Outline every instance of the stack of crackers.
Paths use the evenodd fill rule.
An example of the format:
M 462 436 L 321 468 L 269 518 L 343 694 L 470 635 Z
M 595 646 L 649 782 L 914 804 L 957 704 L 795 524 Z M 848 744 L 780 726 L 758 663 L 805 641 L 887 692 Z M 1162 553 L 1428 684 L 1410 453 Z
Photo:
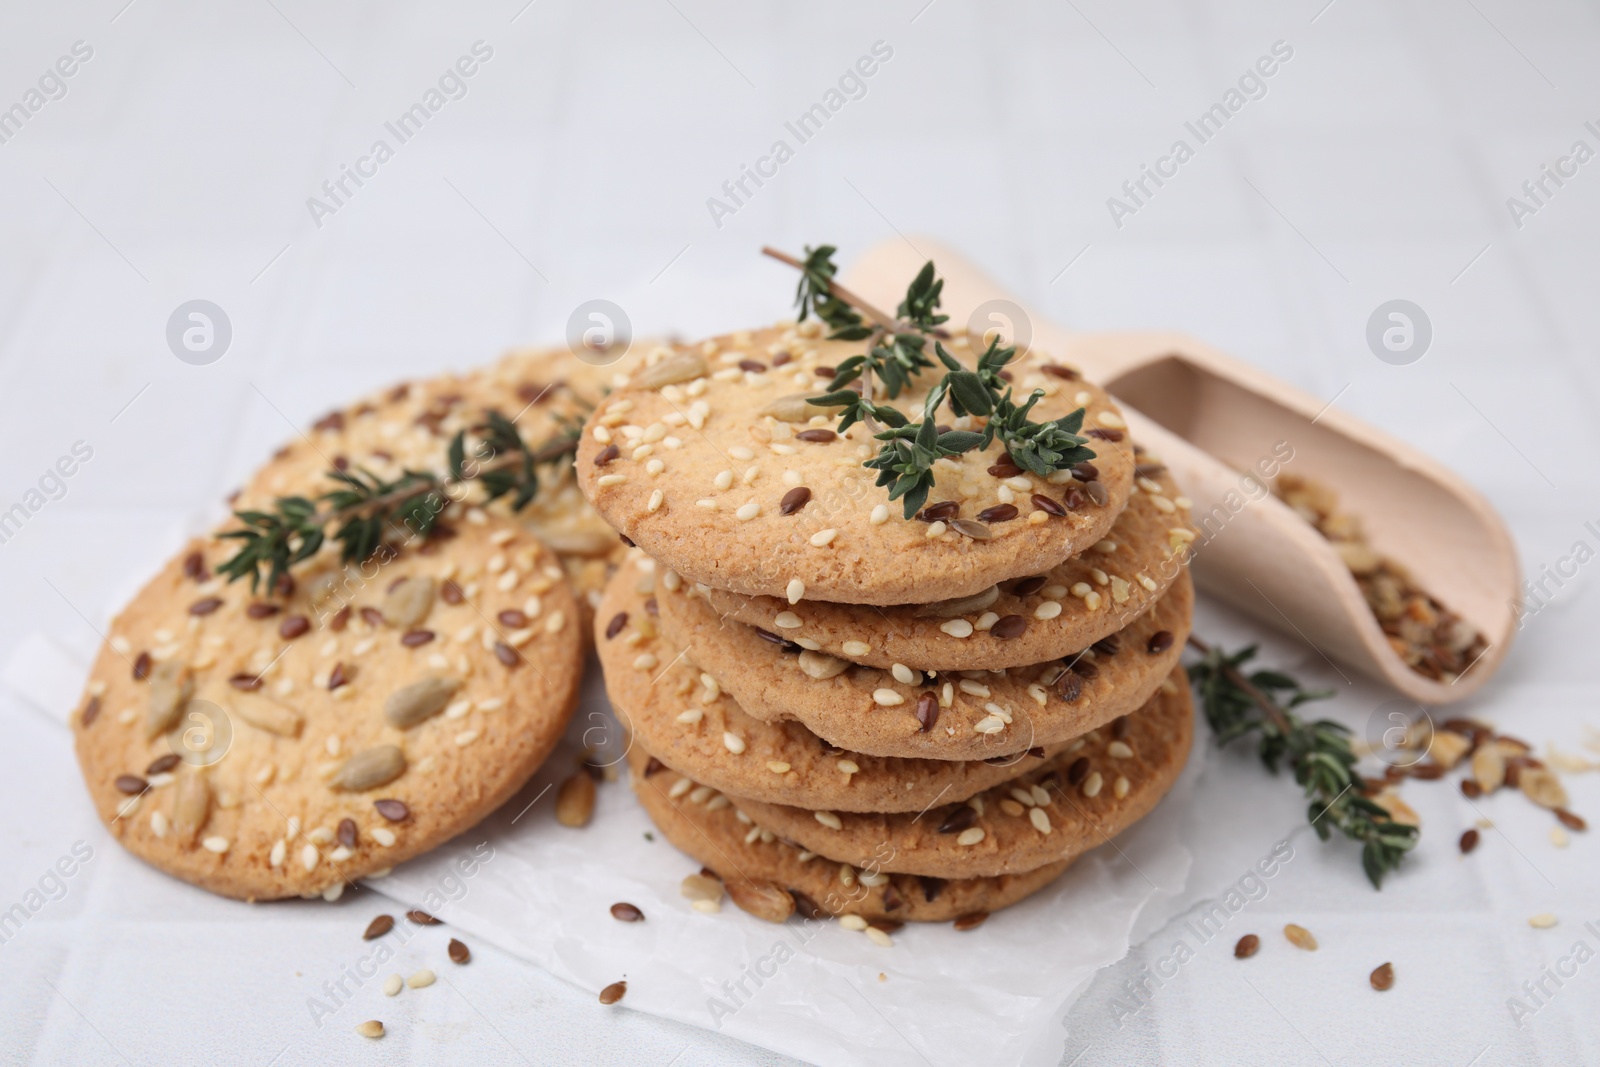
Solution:
M 837 411 L 809 403 L 859 345 L 823 339 L 812 320 L 651 352 L 591 414 L 576 456 L 579 485 L 598 513 L 636 547 L 611 581 L 595 614 L 595 637 L 612 703 L 630 731 L 635 791 L 664 835 L 722 880 L 733 900 L 763 918 L 839 915 L 878 931 L 902 920 L 956 920 L 966 923 L 1044 888 L 1084 852 L 1106 842 L 1147 814 L 1174 783 L 1190 751 L 1193 707 L 1178 660 L 1191 624 L 1188 504 L 1160 462 L 1136 446 L 1111 399 L 1072 368 L 1031 350 L 1005 368 L 1018 395 L 1045 390 L 1034 417 L 1055 420 L 1082 407 L 1093 460 L 1043 477 L 1021 470 L 999 444 L 937 461 L 928 501 L 909 517 L 861 465 L 877 448 L 868 425 L 838 431 Z M 915 420 L 935 375 L 924 375 L 891 403 Z M 957 334 L 950 352 L 971 366 L 975 343 Z
M 393 520 L 370 557 L 346 561 L 334 533 L 275 581 L 227 580 L 220 570 L 238 550 L 238 517 L 186 545 L 113 621 L 72 721 L 80 764 L 100 818 L 123 845 L 156 867 L 215 892 L 249 900 L 318 895 L 329 898 L 469 829 L 516 793 L 556 747 L 576 704 L 587 648 L 588 617 L 622 546 L 577 493 L 569 467 L 547 470 L 533 503 L 513 513 L 505 497 L 485 507 L 481 490 L 462 485 L 435 501 L 441 517 L 427 537 Z M 230 502 L 238 512 L 269 512 L 288 496 L 312 504 L 337 485 L 329 471 L 358 472 L 392 482 L 411 470 L 443 475 L 453 435 L 481 427 L 491 411 L 514 421 L 527 441 L 539 442 L 581 422 L 617 371 L 582 363 L 563 350 L 514 354 L 488 369 L 395 386 L 325 416 L 274 456 Z

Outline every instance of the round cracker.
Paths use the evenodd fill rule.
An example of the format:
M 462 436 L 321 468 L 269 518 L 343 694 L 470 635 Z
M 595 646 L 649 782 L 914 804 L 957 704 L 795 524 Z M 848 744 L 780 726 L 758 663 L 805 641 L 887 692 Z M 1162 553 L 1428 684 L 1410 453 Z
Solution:
M 927 812 L 883 814 L 822 812 L 734 797 L 734 804 L 765 830 L 830 859 L 858 865 L 873 861 L 884 871 L 950 878 L 988 877 L 1027 871 L 1060 860 L 1069 860 L 1113 838 L 1149 813 L 1171 788 L 1188 759 L 1193 735 L 1192 701 L 1186 676 L 1179 668 L 1141 709 L 1070 743 L 1060 754 L 1044 762 L 1024 761 L 1021 774 L 960 803 L 948 804 Z
M 314 495 L 337 485 L 326 475 L 337 464 L 369 471 L 387 480 L 410 469 L 445 473 L 448 444 L 457 431 L 479 425 L 490 409 L 514 420 L 524 440 L 535 448 L 581 422 L 619 376 L 636 363 L 642 346 L 637 346 L 613 365 L 597 366 L 579 359 L 565 348 L 515 350 L 490 367 L 397 384 L 329 413 L 278 451 L 246 484 L 231 504 L 236 509 L 267 509 L 278 498 L 291 494 Z M 601 520 L 578 489 L 570 465 L 557 468 L 542 465 L 540 494 L 524 508 L 513 513 L 504 497 L 487 508 L 527 527 L 560 556 L 580 596 L 592 607 L 623 547 L 615 532 Z M 482 490 L 474 486 L 464 496 L 471 503 L 483 500 Z
M 1070 861 L 1058 861 L 1021 874 L 990 878 L 956 879 L 883 874 L 868 867 L 868 880 L 879 884 L 863 885 L 859 871 L 805 852 L 770 835 L 751 835 L 751 826 L 739 820 L 736 808 L 716 802 L 718 795 L 663 767 L 646 774 L 651 754 L 636 746 L 629 754 L 634 789 L 644 809 L 670 842 L 728 882 L 736 879 L 755 889 L 777 886 L 793 895 L 801 918 L 848 914 L 872 921 L 947 921 L 1001 910 L 1048 886 L 1068 868 Z
M 1085 425 L 1118 438 L 1092 441 L 1104 505 L 1083 498 L 1076 509 L 1058 516 L 1031 503 L 1035 495 L 1060 503 L 1069 493 L 1070 472 L 1047 479 L 1025 473 L 1006 481 L 989 472 L 1006 454 L 999 443 L 939 462 L 929 504 L 955 504 L 961 520 L 987 532 L 986 540 L 964 535 L 953 525 L 904 518 L 902 504 L 875 483 L 878 472 L 861 465 L 878 447 L 864 423 L 826 440 L 801 439 L 800 432 L 823 438 L 835 431 L 837 408 L 794 423 L 770 415 L 774 403 L 796 405 L 829 389 L 825 372 L 860 350 L 860 344 L 820 340 L 810 328 L 778 327 L 713 339 L 647 364 L 597 408 L 586 427 L 576 463 L 580 485 L 605 520 L 656 559 L 697 582 L 749 595 L 786 596 L 796 582 L 805 598 L 859 604 L 899 604 L 973 595 L 1013 576 L 1044 572 L 1103 538 L 1129 497 L 1134 459 L 1119 411 L 1099 387 L 1044 372 L 1047 357 L 1030 350 L 1010 368 L 1018 396 L 1040 387 L 1047 393 L 1034 410 L 1035 420 L 1064 417 L 1079 407 L 1087 408 Z M 941 373 L 928 370 L 892 404 L 914 419 Z M 979 514 L 1010 499 L 1018 517 L 979 524 Z M 784 499 L 802 487 L 811 494 L 804 505 L 784 515 Z M 957 359 L 975 361 L 962 336 L 949 343 Z M 969 423 L 940 409 L 956 429 Z M 778 413 L 804 418 L 804 410 Z
M 840 811 L 921 811 L 936 803 L 959 801 L 1034 766 L 1067 743 L 997 758 L 995 762 L 870 756 L 832 746 L 797 721 L 766 722 L 748 715 L 717 684 L 707 685 L 700 669 L 663 636 L 654 614 L 655 563 L 638 553 L 617 570 L 597 610 L 594 639 L 612 706 L 636 742 L 674 768 L 722 792 L 779 804 Z
M 1163 467 L 1143 455 L 1130 501 L 1103 540 L 1044 574 L 1002 582 L 976 603 L 960 601 L 872 608 L 806 599 L 791 604 L 785 597 L 752 597 L 708 587 L 710 605 L 723 615 L 852 662 L 887 669 L 898 663 L 918 670 L 981 670 L 1029 665 L 1068 656 L 1117 631 L 1147 610 L 1178 579 L 1194 536 L 1185 499 Z
M 1122 630 L 1070 659 L 1070 669 L 1059 660 L 1001 671 L 940 672 L 935 680 L 902 682 L 890 671 L 850 664 L 785 643 L 753 627 L 722 618 L 694 588 L 665 574 L 656 592 L 664 630 L 753 717 L 771 722 L 794 719 L 838 746 L 873 755 L 958 760 L 985 760 L 1071 739 L 1142 706 L 1177 664 L 1190 628 L 1194 589 L 1186 567 L 1164 596 Z M 941 706 L 931 728 L 918 719 L 917 704 L 924 693 L 934 693 Z M 821 680 L 804 672 L 809 664 L 841 672 Z M 1163 633 L 1157 652 L 1150 652 L 1152 638 Z
M 247 580 L 231 583 L 211 575 L 237 544 L 217 538 L 196 540 L 149 582 L 113 623 L 72 722 L 80 765 L 96 809 L 111 833 L 130 851 L 159 869 L 219 894 L 251 901 L 339 892 L 348 883 L 429 850 L 472 826 L 518 791 L 557 743 L 576 703 L 584 659 L 577 604 L 553 554 L 519 526 L 488 518 L 446 529 L 419 548 L 345 567 L 330 548 L 296 567 L 288 595 L 254 595 Z M 404 729 L 391 724 L 385 709 L 397 690 L 434 677 L 460 682 L 432 715 Z M 350 761 L 383 746 L 396 746 L 404 755 L 404 772 L 372 788 L 334 788 Z M 420 596 L 406 616 L 388 590 L 415 592 L 430 585 L 435 592 L 423 616 Z M 379 811 L 376 800 L 401 800 L 410 813 L 396 822 Z M 183 676 L 190 680 L 188 701 L 164 700 Z M 512 609 L 528 617 L 514 628 L 500 614 Z M 344 820 L 353 823 L 354 844 L 339 840 Z M 150 716 L 172 706 L 171 720 Z

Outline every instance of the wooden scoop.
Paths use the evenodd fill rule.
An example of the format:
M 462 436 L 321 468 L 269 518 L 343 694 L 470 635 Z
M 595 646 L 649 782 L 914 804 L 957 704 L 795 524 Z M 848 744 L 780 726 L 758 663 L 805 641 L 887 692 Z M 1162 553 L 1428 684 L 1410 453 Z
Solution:
M 870 248 L 841 281 L 878 307 L 896 308 L 910 280 L 930 257 L 945 280 L 942 310 L 960 327 L 987 301 L 1010 301 L 1012 308 L 985 308 L 974 330 L 1000 327 L 1012 344 L 1023 339 L 1022 322 L 1032 327 L 1030 344 L 1081 369 L 1118 398 L 1134 439 L 1165 462 L 1191 501 L 1199 533 L 1192 571 L 1202 590 L 1306 642 L 1324 656 L 1387 683 L 1418 703 L 1437 704 L 1463 699 L 1489 679 L 1509 649 L 1521 608 L 1520 568 L 1509 532 L 1485 499 L 1439 462 L 1288 383 L 1281 382 L 1185 334 L 1161 331 L 1071 333 L 1032 313 L 956 252 L 918 237 L 915 250 L 904 240 L 891 240 Z M 1314 527 L 1269 491 L 1279 472 L 1303 475 L 1337 492 L 1342 510 L 1360 517 L 1372 548 L 1408 569 L 1417 585 L 1477 628 L 1489 643 L 1486 652 L 1455 682 L 1435 681 L 1409 668 L 1392 648 L 1340 554 Z

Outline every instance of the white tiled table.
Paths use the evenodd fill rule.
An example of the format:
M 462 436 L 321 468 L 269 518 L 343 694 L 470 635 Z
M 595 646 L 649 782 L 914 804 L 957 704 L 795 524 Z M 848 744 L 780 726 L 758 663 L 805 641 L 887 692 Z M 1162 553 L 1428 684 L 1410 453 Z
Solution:
M 1036 306 L 1082 329 L 1181 327 L 1330 399 L 1436 454 L 1492 495 L 1510 518 L 1530 572 L 1566 553 L 1600 511 L 1595 405 L 1600 161 L 1587 164 L 1518 230 L 1504 201 L 1580 137 L 1598 150 L 1597 13 L 1587 5 L 1482 0 L 980 4 L 959 0 L 807 5 L 666 0 L 428 5 L 98 0 L 0 11 L 0 107 L 8 107 L 80 39 L 94 54 L 0 149 L 0 509 L 10 508 L 78 440 L 94 455 L 0 550 L 0 654 L 36 633 L 81 649 L 121 599 L 274 443 L 337 401 L 391 379 L 483 362 L 511 344 L 556 340 L 578 301 L 602 295 L 625 306 L 639 332 L 730 329 L 783 314 L 793 278 L 755 257 L 759 245 L 836 241 L 848 252 L 889 235 L 929 233 L 963 249 Z M 351 912 L 318 904 L 249 909 L 180 888 L 121 854 L 94 821 L 61 730 L 5 693 L 0 778 L 0 909 L 19 899 L 78 840 L 94 855 L 0 952 L 0 1060 L 7 1062 L 440 1062 L 759 1063 L 775 1056 L 703 1031 L 614 1010 L 485 944 L 460 986 L 379 1046 L 352 1047 L 344 1015 L 319 1031 L 304 999 L 347 964 Z M 1119 1022 L 1118 998 L 1183 935 L 1176 923 L 1095 982 L 1063 1021 L 1068 1062 L 1562 1064 L 1600 1059 L 1600 964 L 1589 964 L 1518 1030 L 1505 1002 L 1600 920 L 1593 845 L 1552 848 L 1544 819 L 1510 799 L 1490 805 L 1503 830 L 1462 862 L 1449 843 L 1475 816 L 1452 793 L 1413 789 L 1428 843 L 1381 895 L 1364 888 L 1351 853 L 1307 841 L 1246 919 L 1271 948 L 1244 970 L 1218 939 Z M 1594 576 L 1584 569 L 1532 623 L 1500 679 L 1470 706 L 1532 740 L 1577 748 L 1596 711 Z M 894 54 L 835 118 L 719 229 L 706 201 L 881 39 Z M 1115 228 L 1105 203 L 1280 39 L 1294 56 L 1137 214 Z M 305 203 L 480 39 L 494 53 L 416 137 L 318 228 Z M 1407 368 L 1380 364 L 1363 341 L 1367 315 L 1395 296 L 1425 307 L 1436 332 L 1428 357 Z M 224 307 L 235 334 L 226 357 L 206 367 L 179 363 L 163 339 L 171 310 L 196 297 Z M 1214 824 L 1259 817 L 1228 807 L 1228 778 L 1260 771 L 1231 753 L 1210 756 L 1195 818 Z M 1314 928 L 1324 949 L 1297 959 L 1273 932 L 1290 919 Z M 1358 724 L 1382 694 L 1356 686 L 1334 711 Z M 1390 958 L 1401 977 L 1383 997 L 1366 988 L 1366 971 Z M 1219 888 L 1242 874 L 1200 855 L 1196 880 Z M 1570 782 L 1578 809 L 1600 816 L 1593 774 Z M 1327 682 L 1327 667 L 1278 643 L 1291 665 Z M 1555 931 L 1530 931 L 1526 916 L 1549 909 L 1563 917 Z

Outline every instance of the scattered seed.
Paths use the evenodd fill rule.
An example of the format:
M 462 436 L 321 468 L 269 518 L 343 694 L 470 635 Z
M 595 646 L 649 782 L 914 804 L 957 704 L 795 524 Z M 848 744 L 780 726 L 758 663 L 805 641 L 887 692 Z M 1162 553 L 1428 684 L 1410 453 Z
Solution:
M 442 921 L 427 912 L 420 909 L 414 909 L 406 911 L 406 918 L 414 924 L 425 926 L 441 925 Z
M 1319 945 L 1313 935 L 1304 927 L 1291 923 L 1284 926 L 1284 933 L 1287 939 L 1297 947 L 1309 951 L 1316 951 Z
M 726 885 L 728 895 L 739 908 L 749 914 L 768 922 L 783 923 L 794 914 L 796 907 L 795 900 L 787 890 L 771 882 L 758 882 L 738 877 Z
M 1558 820 L 1569 829 L 1576 831 L 1586 831 L 1586 822 L 1582 817 L 1564 808 L 1557 808 L 1555 813 Z
M 980 911 L 961 915 L 953 921 L 953 928 L 958 931 L 970 931 L 982 925 L 989 918 L 989 913 Z
M 393 929 L 395 922 L 392 916 L 387 914 L 380 914 L 371 921 L 363 934 L 363 940 L 370 941 L 383 936 Z
M 604 1005 L 613 1005 L 623 999 L 627 989 L 627 982 L 619 981 L 610 984 L 601 990 L 599 997 L 599 1002 Z
M 1467 854 L 1473 851 L 1479 843 L 1480 839 L 1479 830 L 1470 828 L 1461 835 L 1459 843 L 1459 849 L 1462 854 Z
M 366 1038 L 375 1040 L 382 1038 L 385 1034 L 385 1029 L 383 1023 L 377 1020 L 369 1020 L 358 1024 L 355 1028 L 356 1033 Z
M 1260 944 L 1260 937 L 1252 933 L 1242 936 L 1235 945 L 1234 952 L 1235 958 L 1244 959 L 1252 957 L 1258 952 Z
M 404 986 L 404 980 L 400 974 L 392 974 L 385 979 L 382 989 L 385 995 L 392 997 L 398 995 Z
M 447 948 L 447 954 L 451 961 L 459 965 L 463 965 L 471 961 L 471 953 L 468 947 L 460 940 L 452 938 L 449 942 Z
M 1558 919 L 1554 914 L 1546 912 L 1537 914 L 1531 917 L 1529 921 L 1530 926 L 1540 929 L 1545 929 L 1553 927 L 1558 924 Z
M 593 778 L 582 772 L 573 775 L 563 782 L 558 792 L 556 804 L 556 819 L 561 825 L 574 828 L 581 828 L 589 822 L 593 813 L 596 795 Z
M 644 921 L 645 916 L 639 908 L 631 903 L 620 902 L 612 905 L 610 911 L 613 918 L 619 921 L 632 923 Z
M 432 970 L 424 968 L 415 972 L 407 978 L 407 985 L 415 990 L 433 985 L 436 980 L 436 976 Z
M 1394 983 L 1394 971 L 1392 963 L 1385 962 L 1371 972 L 1369 979 L 1371 985 L 1374 990 L 1382 992 L 1391 989 Z

